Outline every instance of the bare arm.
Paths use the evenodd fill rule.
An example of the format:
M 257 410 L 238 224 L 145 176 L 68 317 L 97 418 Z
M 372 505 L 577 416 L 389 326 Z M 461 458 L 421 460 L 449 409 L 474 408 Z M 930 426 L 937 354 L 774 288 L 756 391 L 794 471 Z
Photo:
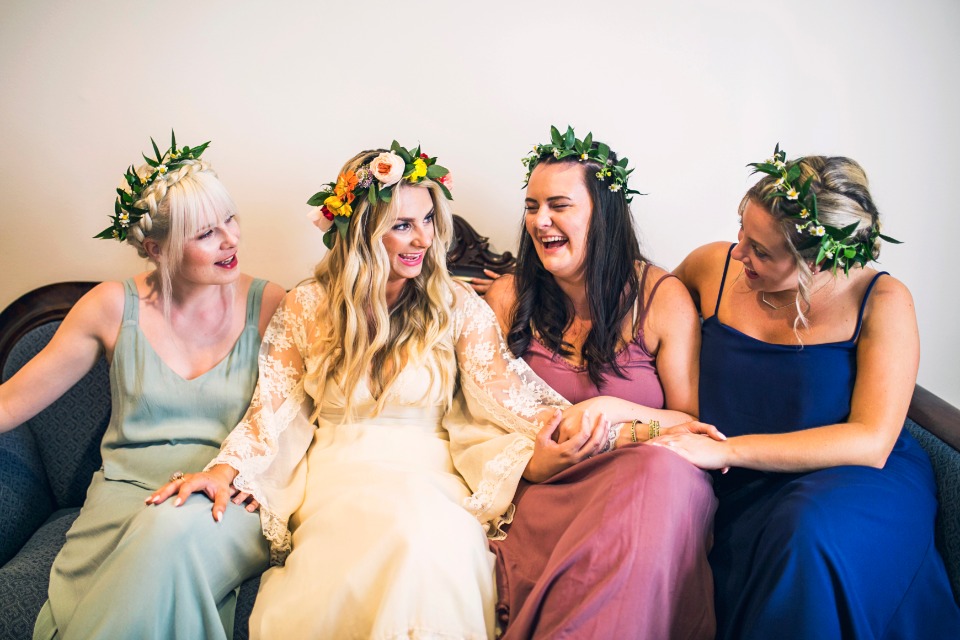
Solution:
M 102 352 L 112 353 L 123 312 L 123 292 L 121 283 L 110 282 L 98 285 L 79 300 L 67 315 L 48 345 L 4 384 L 0 386 L 0 432 L 9 431 L 34 416 L 52 403 L 75 384 L 93 367 Z
M 900 432 L 914 388 L 919 359 L 919 339 L 912 297 L 904 285 L 889 276 L 879 280 L 868 302 L 857 350 L 857 375 L 851 402 L 851 411 L 847 422 L 781 434 L 762 434 L 733 437 L 724 442 L 700 442 L 681 436 L 666 436 L 657 443 L 671 448 L 701 468 L 714 469 L 731 466 L 778 472 L 801 472 L 841 465 L 862 465 L 880 468 L 884 465 Z

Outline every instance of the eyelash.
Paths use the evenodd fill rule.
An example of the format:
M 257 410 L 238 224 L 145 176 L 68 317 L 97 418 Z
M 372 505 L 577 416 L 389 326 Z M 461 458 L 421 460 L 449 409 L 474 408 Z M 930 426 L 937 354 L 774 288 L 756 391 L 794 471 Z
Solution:
M 398 231 L 405 231 L 409 229 L 412 225 L 408 222 L 404 222 L 396 225 L 391 230 Z M 432 224 L 435 214 L 430 214 L 424 218 L 424 224 Z
M 211 236 L 214 230 L 215 229 L 211 228 L 198 236 L 198 239 L 205 239 Z M 223 224 L 227 224 L 231 223 L 234 219 L 236 215 L 230 215 L 224 220 Z

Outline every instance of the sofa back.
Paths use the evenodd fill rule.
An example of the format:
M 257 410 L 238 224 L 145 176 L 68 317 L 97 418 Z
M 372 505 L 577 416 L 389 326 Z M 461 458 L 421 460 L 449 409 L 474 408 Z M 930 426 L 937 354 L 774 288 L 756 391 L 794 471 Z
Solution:
M 60 509 L 81 507 L 92 475 L 101 465 L 99 446 L 110 417 L 111 404 L 107 362 L 102 357 L 89 373 L 52 405 L 14 430 L 0 434 L 0 519 L 0 566 L 15 555 L 26 541 L 51 514 Z M 0 316 L 3 338 L 0 354 L 0 380 L 6 381 L 50 341 L 66 311 L 51 313 L 32 323 L 29 311 L 11 309 L 18 313 Z M 45 308 L 34 299 L 33 308 Z M 11 320 L 17 321 L 11 332 Z

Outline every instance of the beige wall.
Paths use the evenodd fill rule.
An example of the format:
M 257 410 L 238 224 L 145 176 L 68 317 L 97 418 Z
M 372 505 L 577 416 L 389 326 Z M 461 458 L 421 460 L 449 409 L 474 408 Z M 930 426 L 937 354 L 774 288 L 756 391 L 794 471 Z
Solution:
M 115 188 L 125 167 L 175 127 L 182 142 L 214 141 L 207 154 L 242 209 L 244 234 L 243 269 L 290 286 L 306 276 L 323 251 L 319 236 L 305 220 L 305 201 L 360 147 L 419 142 L 454 172 L 456 208 L 502 251 L 514 245 L 521 209 L 521 158 L 532 144 L 546 139 L 547 125 L 573 123 L 582 135 L 589 128 L 637 166 L 633 184 L 649 195 L 634 201 L 647 252 L 670 268 L 695 246 L 711 240 L 736 238 L 736 206 L 749 181 L 746 162 L 763 159 L 778 140 L 790 154 L 830 153 L 854 156 L 868 169 L 888 233 L 907 242 L 884 250 L 882 266 L 906 282 L 915 294 L 923 341 L 920 383 L 960 406 L 958 295 L 944 284 L 960 233 L 954 195 L 960 168 L 960 75 L 960 6 L 953 0 L 898 2 L 871 0 L 781 2 L 777 0 L 642 2 L 554 1 L 453 3 L 201 0 L 168 2 L 4 0 L 0 14 L 0 308 L 35 286 L 66 279 L 120 279 L 144 267 L 131 248 L 90 239 L 108 223 Z

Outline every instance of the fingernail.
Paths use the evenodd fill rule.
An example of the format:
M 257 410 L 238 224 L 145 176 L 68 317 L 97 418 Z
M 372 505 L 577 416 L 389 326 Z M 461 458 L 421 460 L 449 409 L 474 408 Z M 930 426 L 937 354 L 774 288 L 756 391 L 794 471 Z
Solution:
M 175 508 L 176 507 L 181 505 L 183 501 L 182 498 L 178 497 L 177 498 L 174 503 Z
M 223 511 L 219 511 L 215 513 L 215 518 L 218 523 L 222 521 L 223 515 Z

